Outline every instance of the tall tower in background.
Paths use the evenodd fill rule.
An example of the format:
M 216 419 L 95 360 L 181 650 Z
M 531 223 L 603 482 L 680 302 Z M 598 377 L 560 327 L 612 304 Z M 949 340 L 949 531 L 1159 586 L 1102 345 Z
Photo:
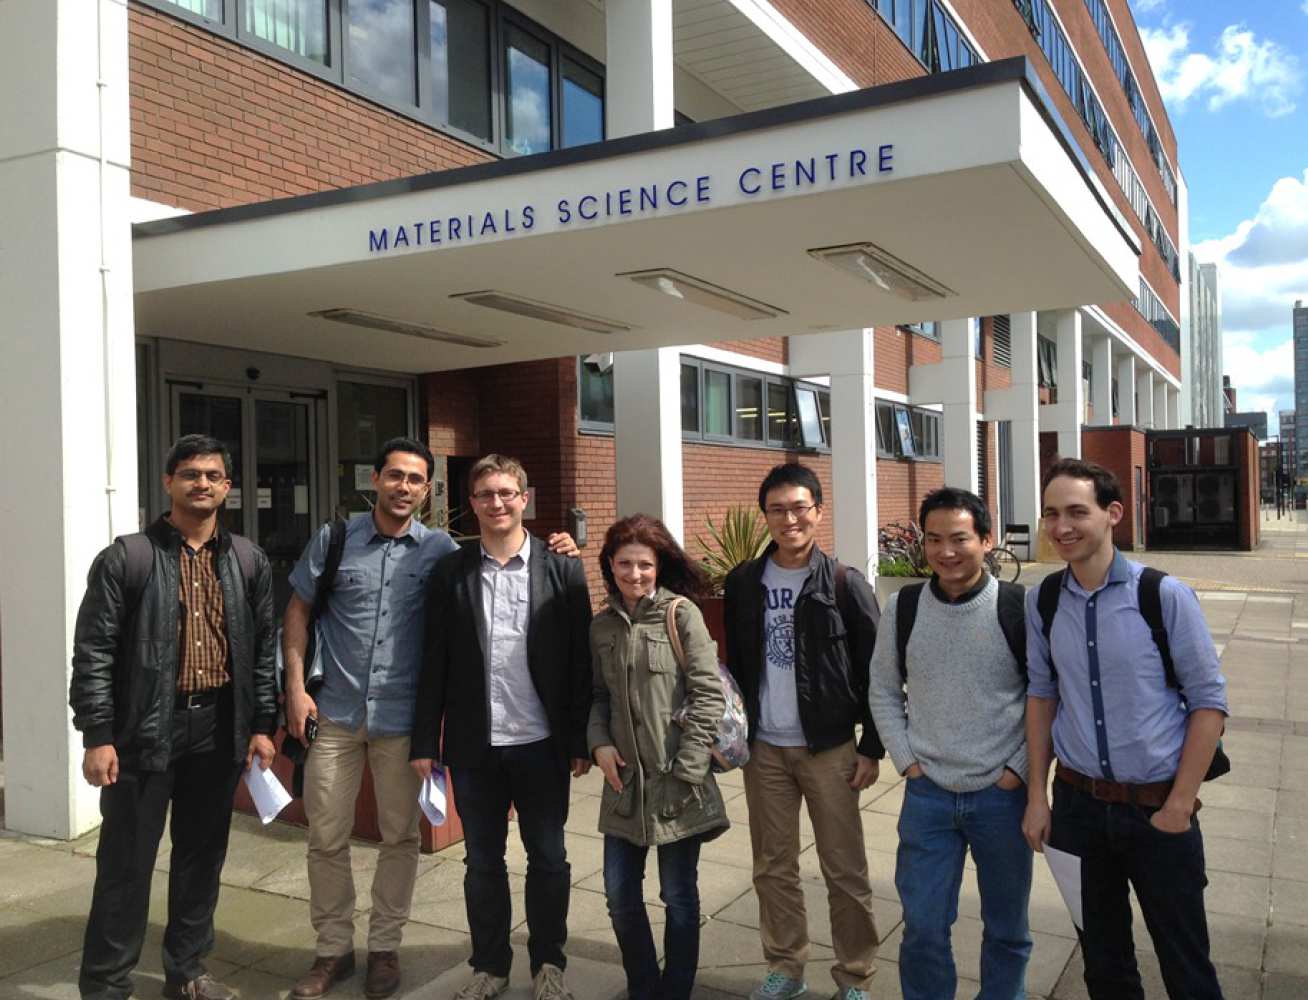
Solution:
M 1293 310 L 1293 332 L 1295 399 L 1295 425 L 1294 446 L 1296 454 L 1296 476 L 1302 474 L 1302 470 L 1308 470 L 1308 308 L 1302 300 L 1296 300 Z M 1298 487 L 1296 478 L 1296 496 L 1302 492 Z
M 1188 395 L 1190 412 L 1187 421 L 1197 428 L 1220 427 L 1225 423 L 1222 390 L 1221 302 L 1216 264 L 1199 264 L 1193 254 L 1187 254 L 1190 337 L 1185 347 L 1188 357 L 1184 358 L 1187 379 L 1181 391 Z

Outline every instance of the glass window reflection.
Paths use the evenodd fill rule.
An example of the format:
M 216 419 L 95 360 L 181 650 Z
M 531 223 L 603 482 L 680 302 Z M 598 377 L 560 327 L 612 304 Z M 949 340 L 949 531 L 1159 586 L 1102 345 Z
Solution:
M 548 46 L 515 26 L 507 26 L 505 42 L 506 79 L 505 138 L 506 153 L 524 155 L 547 151 L 551 148 L 552 120 Z
M 350 0 L 347 9 L 347 67 L 348 85 L 399 103 L 412 104 L 416 103 L 416 75 L 414 6 L 411 0 Z
M 567 147 L 601 141 L 604 136 L 603 82 L 600 77 L 565 57 L 562 62 L 562 127 L 561 146 Z
M 431 95 L 433 114 L 437 120 L 488 141 L 492 138 L 489 16 L 486 8 L 473 0 L 430 0 Z

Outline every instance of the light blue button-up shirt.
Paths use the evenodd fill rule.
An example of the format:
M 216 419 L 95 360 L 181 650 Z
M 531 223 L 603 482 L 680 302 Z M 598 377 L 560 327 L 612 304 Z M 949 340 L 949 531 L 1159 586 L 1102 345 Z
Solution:
M 1053 746 L 1057 759 L 1085 775 L 1134 784 L 1170 780 L 1176 773 L 1187 729 L 1188 711 L 1211 708 L 1228 713 L 1226 686 L 1212 639 L 1197 598 L 1190 588 L 1169 575 L 1161 581 L 1161 606 L 1180 690 L 1168 686 L 1160 653 L 1139 610 L 1139 580 L 1144 567 L 1117 552 L 1105 582 L 1089 593 L 1067 571 L 1048 643 L 1044 639 L 1037 605 L 1038 587 L 1026 593 L 1029 695 L 1059 701 L 1053 728 Z M 1051 644 L 1056 680 L 1051 669 Z
M 371 514 L 356 514 L 348 521 L 341 563 L 319 625 L 325 680 L 315 699 L 320 716 L 352 730 L 364 725 L 369 736 L 409 735 L 412 727 L 417 682 L 423 651 L 424 603 L 427 577 L 437 560 L 457 548 L 449 535 L 411 520 L 407 533 L 393 538 L 380 534 Z M 324 525 L 310 542 L 288 579 L 298 596 L 311 605 L 330 541 L 330 525 Z
M 531 535 L 526 534 L 522 549 L 502 565 L 482 547 L 480 579 L 483 616 L 487 633 L 482 635 L 489 707 L 491 745 L 495 747 L 521 745 L 547 739 L 550 735 L 548 716 L 537 692 L 529 668 L 527 642 L 530 611 L 530 571 Z

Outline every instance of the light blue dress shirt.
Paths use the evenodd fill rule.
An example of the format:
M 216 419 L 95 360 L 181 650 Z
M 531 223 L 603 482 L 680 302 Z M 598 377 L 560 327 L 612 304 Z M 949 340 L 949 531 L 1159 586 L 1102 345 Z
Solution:
M 1133 784 L 1170 780 L 1176 774 L 1190 710 L 1213 709 L 1228 713 L 1226 685 L 1206 622 L 1194 591 L 1173 577 L 1165 577 L 1160 588 L 1163 619 L 1180 690 L 1167 685 L 1162 659 L 1138 604 L 1139 579 L 1144 567 L 1116 553 L 1105 582 L 1089 593 L 1067 571 L 1048 644 L 1043 637 L 1037 604 L 1039 588 L 1031 588 L 1026 595 L 1029 695 L 1059 701 L 1053 728 L 1053 747 L 1058 760 L 1084 775 Z
M 406 534 L 392 538 L 380 534 L 370 513 L 353 515 L 348 521 L 341 563 L 319 627 L 325 679 L 316 697 L 319 716 L 352 730 L 364 725 L 369 736 L 408 736 L 412 728 L 417 682 L 423 651 L 425 582 L 437 560 L 458 548 L 446 532 L 411 521 Z M 323 525 L 305 550 L 288 579 L 299 597 L 311 605 L 330 541 L 330 525 Z
M 547 739 L 550 735 L 548 716 L 537 692 L 530 672 L 527 643 L 530 614 L 530 574 L 531 536 L 527 533 L 521 550 L 502 565 L 482 547 L 480 577 L 483 617 L 488 634 L 482 635 L 488 697 L 491 746 L 495 747 L 523 745 Z

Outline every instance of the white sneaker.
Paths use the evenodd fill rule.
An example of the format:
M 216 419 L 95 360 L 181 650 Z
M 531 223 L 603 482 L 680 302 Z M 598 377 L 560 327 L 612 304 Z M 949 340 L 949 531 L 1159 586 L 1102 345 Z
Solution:
M 472 979 L 467 983 L 454 995 L 453 1000 L 493 1000 L 508 989 L 509 980 L 484 971 L 474 972 Z
M 546 963 L 541 966 L 533 981 L 533 1000 L 574 1000 L 573 996 L 566 986 L 563 970 L 551 964 Z

